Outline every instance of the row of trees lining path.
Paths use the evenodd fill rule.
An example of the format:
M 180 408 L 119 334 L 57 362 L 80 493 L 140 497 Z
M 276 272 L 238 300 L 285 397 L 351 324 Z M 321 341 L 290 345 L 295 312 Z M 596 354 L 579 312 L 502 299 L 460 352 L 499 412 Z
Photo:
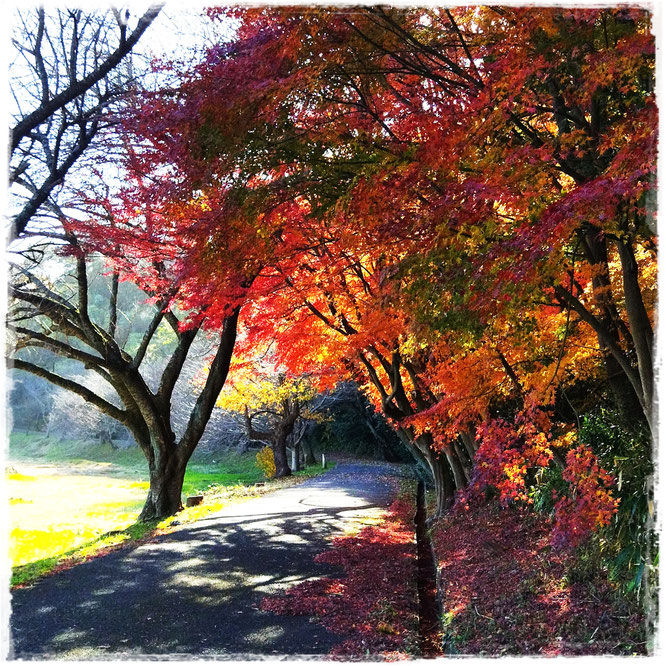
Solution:
M 612 396 L 625 421 L 648 432 L 653 428 L 654 366 L 653 329 L 656 288 L 654 47 L 649 13 L 639 9 L 486 8 L 402 9 L 366 7 L 348 10 L 211 9 L 208 14 L 224 31 L 233 24 L 233 37 L 219 43 L 191 68 L 159 63 L 157 73 L 175 83 L 153 91 L 136 91 L 119 114 L 114 146 L 120 147 L 125 187 L 114 190 L 90 183 L 80 204 L 85 216 L 62 216 L 64 254 L 105 256 L 114 275 L 135 282 L 157 301 L 156 323 L 184 312 L 179 341 L 199 328 L 223 332 L 222 357 L 191 423 L 204 425 L 228 370 L 271 348 L 274 362 L 294 377 L 313 374 L 321 391 L 349 379 L 361 385 L 435 481 L 438 516 L 468 492 L 493 485 L 503 502 L 529 501 L 530 488 L 545 470 L 559 470 L 562 479 L 555 513 L 563 539 L 575 542 L 611 521 L 617 510 L 613 477 L 579 436 L 582 413 Z M 119 389 L 123 416 L 141 414 L 150 444 L 152 498 L 175 494 L 200 427 L 182 447 L 173 441 L 156 393 L 138 394 L 132 374 Z M 55 352 L 80 330 L 97 347 L 94 362 L 113 380 L 114 342 L 89 336 L 79 287 L 76 329 L 38 328 L 46 314 L 36 302 L 66 307 L 31 279 L 32 286 L 13 289 L 17 299 L 33 298 L 26 315 L 34 323 L 17 332 L 19 348 L 47 343 Z M 649 467 L 649 445 L 634 453 L 641 471 Z M 146 517 L 174 510 L 174 499 L 143 512 Z

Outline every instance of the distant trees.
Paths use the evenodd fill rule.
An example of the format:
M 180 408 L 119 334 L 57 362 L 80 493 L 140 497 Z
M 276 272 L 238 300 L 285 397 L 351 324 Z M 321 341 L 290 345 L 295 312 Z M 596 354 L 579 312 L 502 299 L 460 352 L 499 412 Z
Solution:
M 27 373 L 17 373 L 7 372 L 8 385 L 6 392 L 6 408 L 8 412 L 10 427 L 14 430 L 19 430 L 27 433 L 42 432 L 47 429 L 50 419 L 53 402 L 53 389 L 47 383 L 36 377 Z
M 294 450 L 294 458 L 298 466 L 300 443 L 306 431 L 304 421 L 320 421 L 323 417 L 320 412 L 322 400 L 317 400 L 317 391 L 307 377 L 291 377 L 279 372 L 271 372 L 256 365 L 234 369 L 232 384 L 223 391 L 218 400 L 218 406 L 236 412 L 242 416 L 248 439 L 266 443 L 272 448 L 276 467 L 275 476 L 279 478 L 291 475 L 292 471 L 287 456 L 287 447 L 290 442 Z
M 104 412 L 96 408 L 91 408 L 89 403 L 78 394 L 54 385 L 50 394 L 50 406 L 45 434 L 50 439 L 64 439 L 94 443 L 126 446 L 134 443 L 131 434 L 123 424 Z M 97 374 L 85 374 L 70 377 L 75 383 L 85 386 L 103 399 L 112 403 L 116 402 L 113 388 Z
M 331 395 L 331 400 L 327 406 L 328 420 L 312 427 L 314 437 L 326 437 L 328 447 L 363 456 L 373 457 L 391 462 L 413 462 L 414 458 L 400 441 L 395 429 L 387 420 L 382 413 L 376 410 L 367 397 L 354 382 L 344 382 L 337 385 Z

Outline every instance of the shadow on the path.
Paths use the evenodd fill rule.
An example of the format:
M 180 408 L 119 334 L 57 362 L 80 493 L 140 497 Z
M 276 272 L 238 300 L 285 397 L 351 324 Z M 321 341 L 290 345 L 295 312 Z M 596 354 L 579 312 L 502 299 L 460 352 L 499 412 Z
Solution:
M 327 548 L 327 538 L 338 532 L 352 514 L 386 504 L 386 487 L 372 487 L 374 483 L 339 488 L 339 479 L 332 478 L 319 481 L 315 489 L 307 488 L 292 510 L 272 512 L 268 496 L 259 500 L 264 511 L 255 515 L 235 510 L 188 525 L 133 550 L 111 553 L 41 581 L 33 587 L 13 592 L 11 626 L 15 658 L 54 656 L 74 659 L 126 653 L 135 657 L 152 654 L 194 654 L 203 656 L 228 653 L 259 654 L 325 654 L 339 639 L 305 617 L 278 617 L 257 609 L 262 598 L 308 578 L 339 574 L 338 568 L 313 562 L 314 555 Z M 319 503 L 337 502 L 337 506 L 311 506 Z

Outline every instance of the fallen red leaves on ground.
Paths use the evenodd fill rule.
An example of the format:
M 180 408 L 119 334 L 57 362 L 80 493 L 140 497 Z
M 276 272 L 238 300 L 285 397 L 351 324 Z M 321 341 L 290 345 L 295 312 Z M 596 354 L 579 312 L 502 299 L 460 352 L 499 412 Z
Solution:
M 340 578 L 324 578 L 304 582 L 290 589 L 282 597 L 266 597 L 260 607 L 279 614 L 315 616 L 332 632 L 345 636 L 345 640 L 330 653 L 342 657 L 380 656 L 387 660 L 403 659 L 418 650 L 418 625 L 416 591 L 416 549 L 413 519 L 414 503 L 401 497 L 392 504 L 380 525 L 364 527 L 359 533 L 334 539 L 332 548 L 316 556 L 315 561 L 342 566 L 345 576 Z
M 433 542 L 440 567 L 446 653 L 485 655 L 524 655 L 645 654 L 645 636 L 644 616 L 633 604 L 620 600 L 600 571 L 591 579 L 582 580 L 575 573 L 576 552 L 554 550 L 551 546 L 552 526 L 547 518 L 515 507 L 501 508 L 496 505 L 483 505 L 450 516 L 436 524 L 433 530 Z

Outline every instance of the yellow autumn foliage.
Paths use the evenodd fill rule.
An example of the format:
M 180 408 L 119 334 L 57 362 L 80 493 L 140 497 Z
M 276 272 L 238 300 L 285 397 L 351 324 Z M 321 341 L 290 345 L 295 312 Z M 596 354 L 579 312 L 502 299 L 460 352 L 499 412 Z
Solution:
M 262 470 L 262 471 L 267 479 L 274 478 L 276 473 L 276 469 L 273 450 L 270 446 L 264 446 L 256 455 L 256 464 L 258 468 Z

